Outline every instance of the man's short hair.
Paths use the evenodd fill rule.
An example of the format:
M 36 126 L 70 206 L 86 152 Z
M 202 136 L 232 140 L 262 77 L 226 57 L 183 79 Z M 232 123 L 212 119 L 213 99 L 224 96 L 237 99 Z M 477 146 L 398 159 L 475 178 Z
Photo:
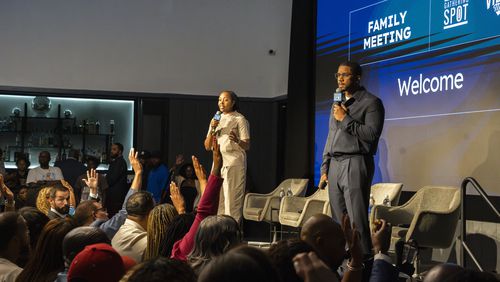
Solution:
M 57 191 L 58 192 L 69 192 L 68 188 L 67 188 L 63 186 L 56 185 L 52 187 L 51 188 L 49 194 L 49 198 L 51 199 L 55 199 Z
M 113 143 L 113 145 L 116 145 L 122 153 L 124 151 L 124 147 L 121 143 L 115 142 L 117 143 Z
M 126 210 L 128 215 L 142 217 L 146 217 L 154 207 L 154 200 L 151 193 L 144 191 L 139 191 L 130 196 L 127 201 L 126 206 Z
M 110 240 L 107 236 L 105 232 L 99 228 L 95 227 L 84 226 L 82 227 L 78 227 L 66 234 L 63 240 L 62 245 L 63 257 L 68 266 L 70 265 L 74 257 L 88 245 L 100 243 L 111 244 Z
M 352 61 L 344 61 L 338 66 L 345 66 L 350 67 L 352 74 L 356 76 L 357 75 L 362 76 L 362 69 L 359 63 Z
M 43 154 L 47 154 L 50 158 L 51 155 L 49 151 L 41 151 L 39 154 L 39 156 Z
M 96 166 L 97 168 L 100 164 L 100 160 L 96 157 L 92 156 L 87 156 L 86 159 L 87 164 L 89 162 L 93 162 Z
M 98 208 L 95 204 L 98 201 L 94 200 L 85 200 L 87 201 L 82 201 L 77 207 L 74 214 L 73 218 L 77 226 L 82 226 L 87 222 L 90 217 L 92 217 L 94 212 L 96 212 Z

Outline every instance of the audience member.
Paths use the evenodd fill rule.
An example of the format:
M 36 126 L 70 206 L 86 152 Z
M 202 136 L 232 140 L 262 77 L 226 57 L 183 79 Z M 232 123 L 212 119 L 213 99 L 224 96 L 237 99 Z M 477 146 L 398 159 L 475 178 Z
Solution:
M 86 162 L 87 170 L 77 178 L 74 185 L 75 195 L 77 202 L 88 200 L 90 196 L 90 187 L 86 184 L 86 180 L 88 180 L 88 173 L 93 170 L 97 170 L 97 168 L 100 164 L 98 159 L 94 157 L 88 156 Z M 97 193 L 95 198 L 99 199 L 101 203 L 106 203 L 106 193 L 108 189 L 108 184 L 105 176 L 101 174 L 97 174 Z
M 18 210 L 28 205 L 27 203 L 28 187 L 24 186 L 21 186 L 18 193 L 17 193 L 15 201 L 15 209 Z
M 137 154 L 132 147 L 129 153 L 129 160 L 135 174 L 130 188 L 122 205 L 122 209 L 108 220 L 107 217 L 102 216 L 98 217 L 96 216 L 94 221 L 89 226 L 98 227 L 106 233 L 111 241 L 119 229 L 124 223 L 127 217 L 126 204 L 130 196 L 141 189 L 142 175 L 142 167 L 137 157 Z M 95 170 L 91 170 L 88 174 L 86 184 L 89 187 L 91 195 L 97 194 L 98 175 Z M 95 210 L 101 213 L 101 216 L 106 211 L 104 207 L 99 210 L 101 211 Z M 92 216 L 94 218 L 93 214 L 86 213 L 88 217 Z
M 49 219 L 62 218 L 68 216 L 70 209 L 70 203 L 69 205 L 70 197 L 70 191 L 65 187 L 55 186 L 50 189 L 49 196 L 50 209 L 47 214 Z
M 126 204 L 127 218 L 112 240 L 112 245 L 120 255 L 125 255 L 130 257 L 137 262 L 141 262 L 145 250 L 147 245 L 147 232 L 148 218 L 151 211 L 154 207 L 154 201 L 151 194 L 149 192 L 139 191 L 130 196 Z
M 62 172 L 64 179 L 72 185 L 74 186 L 78 177 L 85 173 L 86 169 L 85 165 L 80 162 L 80 150 L 76 149 L 70 149 L 68 153 L 68 157 L 64 160 L 60 161 L 56 161 L 54 166 L 60 168 Z M 80 193 L 76 193 L 77 195 Z
M 8 187 L 10 187 L 14 192 L 18 192 L 21 188 L 23 186 L 27 184 L 27 178 L 29 171 L 30 162 L 23 156 L 19 156 L 16 161 L 16 165 L 17 169 L 9 174 L 5 177 L 5 181 Z
M 23 271 L 16 263 L 24 251 L 29 250 L 29 231 L 25 221 L 17 212 L 5 212 L 0 214 L 0 281 L 11 282 L 15 281 L 17 276 Z
M 144 150 L 140 152 L 138 156 L 139 161 L 141 164 L 143 169 L 142 182 L 143 187 L 148 187 L 148 181 L 149 173 L 151 169 L 150 165 L 150 161 L 151 153 L 148 151 Z
M 53 282 L 56 278 L 58 273 L 64 270 L 64 265 L 62 249 L 62 243 L 66 234 L 73 229 L 73 222 L 68 218 L 58 218 L 48 222 L 43 229 L 38 241 L 34 252 L 24 269 L 19 275 L 17 279 L 18 282 L 29 282 L 33 281 L 42 282 Z
M 50 192 L 52 188 L 53 187 L 43 187 L 38 193 L 36 201 L 36 208 L 42 212 L 46 215 L 47 215 L 50 209 L 50 204 L 49 200 L 50 196 Z
M 52 167 L 48 165 L 51 159 L 50 153 L 47 151 L 43 151 L 39 153 L 39 162 L 40 166 L 30 170 L 29 171 L 26 182 L 28 183 L 35 183 L 39 181 L 47 181 L 60 180 L 64 179 L 61 170 L 57 167 Z
M 73 218 L 76 226 L 88 226 L 97 220 L 107 221 L 109 219 L 105 208 L 103 208 L 101 203 L 95 200 L 87 200 L 80 203 L 77 207 Z
M 375 254 L 371 273 L 369 282 L 397 282 L 399 277 L 399 273 L 395 266 L 392 265 L 392 261 L 388 254 L 389 246 L 390 248 L 391 232 L 391 225 L 382 219 L 382 220 L 376 222 L 372 231 L 371 237 L 373 249 Z
M 69 268 L 67 278 L 67 282 L 116 282 L 120 280 L 129 268 L 131 268 L 136 263 L 129 258 L 119 255 L 109 244 L 103 243 L 98 243 L 87 246 L 75 256 Z
M 174 282 L 195 282 L 196 278 L 195 274 L 188 264 L 181 261 L 162 257 L 158 257 L 144 262 L 131 269 L 121 281 L 128 282 L 141 282 L 145 281 L 152 282 L 161 282 L 165 281 Z
M 5 209 L 5 211 L 15 211 L 15 207 L 14 194 L 4 182 L 4 176 L 0 174 L 0 198 L 2 199 Z
M 218 207 L 218 201 L 223 180 L 221 177 L 222 159 L 219 147 L 216 142 L 213 151 L 213 162 L 212 171 L 205 189 L 202 196 L 195 219 L 187 234 L 180 240 L 175 243 L 173 248 L 171 257 L 182 260 L 186 260 L 189 253 L 193 250 L 192 262 L 198 265 L 204 264 L 205 256 L 210 256 L 205 253 L 205 247 L 211 247 L 204 244 L 200 245 L 199 238 L 203 237 L 203 234 L 199 235 L 197 234 L 201 232 L 204 233 L 204 230 L 200 231 L 198 229 L 202 221 L 209 216 L 216 214 Z M 232 222 L 228 219 L 224 217 L 216 217 L 204 224 L 210 229 L 210 223 L 213 222 L 221 221 L 221 223 L 227 223 L 227 226 L 214 229 L 221 229 L 228 230 L 229 227 L 232 232 L 234 218 Z M 222 232 L 225 236 L 220 240 L 227 240 L 227 242 L 232 242 L 232 234 L 227 234 Z M 193 163 L 198 163 L 197 157 L 192 156 Z M 239 229 L 236 223 L 235 233 L 239 233 Z M 214 238 L 209 238 L 208 241 L 212 240 L 213 242 L 218 241 Z M 196 245 L 199 245 L 195 254 L 195 239 L 196 241 Z M 222 245 L 217 248 L 225 249 Z M 234 234 L 235 238 L 240 236 Z M 195 165 L 195 168 L 200 166 Z
M 18 212 L 25 220 L 29 230 L 30 244 L 30 249 L 32 253 L 35 250 L 37 242 L 44 227 L 49 222 L 49 218 L 44 213 L 33 207 L 22 207 Z M 25 266 L 29 258 L 30 254 L 29 249 L 28 252 L 22 255 L 21 261 L 19 263 L 20 266 Z
M 161 152 L 157 151 L 153 151 L 150 157 L 149 162 L 151 166 L 151 171 L 150 169 L 148 178 L 147 187 L 147 191 L 153 194 L 153 197 L 156 203 L 160 203 L 163 190 L 167 187 L 168 181 L 168 169 L 166 165 L 161 161 Z
M 193 164 L 187 163 L 180 168 L 179 173 L 178 184 L 177 184 L 180 189 L 181 193 L 185 200 L 186 206 L 186 212 L 192 212 L 197 205 L 199 201 L 200 197 L 200 184 L 196 177 Z
M 169 182 L 173 182 L 172 181 L 176 182 L 177 185 L 181 184 L 177 182 L 176 179 L 179 174 L 179 170 L 185 162 L 185 159 L 183 154 L 177 154 L 175 158 L 175 162 L 174 163 L 169 171 Z
M 166 233 L 163 240 L 160 245 L 160 250 L 159 255 L 166 257 L 170 257 L 172 252 L 173 247 L 175 243 L 180 240 L 186 235 L 194 221 L 195 217 L 194 213 L 188 213 L 186 214 L 181 214 L 175 217 L 167 228 Z
M 83 226 L 85 227 L 78 227 L 74 229 L 67 233 L 63 240 L 62 245 L 63 258 L 65 266 L 65 270 L 57 275 L 56 282 L 66 282 L 68 270 L 71 263 L 75 256 L 79 253 L 88 245 L 100 243 L 104 243 L 110 245 L 110 241 L 106 234 L 100 229 L 93 227 Z
M 338 276 L 320 259 L 317 256 L 313 251 L 308 253 L 302 253 L 294 257 L 293 262 L 294 267 L 297 274 L 302 278 L 304 282 L 338 282 L 339 280 Z
M 147 230 L 147 246 L 144 255 L 144 260 L 147 260 L 155 258 L 159 255 L 160 249 L 160 244 L 165 240 L 166 232 L 169 226 L 172 221 L 178 214 L 177 210 L 172 205 L 168 204 L 163 204 L 155 207 L 151 212 L 148 219 Z
M 290 239 L 288 240 L 283 240 L 271 245 L 268 251 L 268 255 L 272 264 L 277 271 L 282 281 L 293 282 L 293 281 L 302 282 L 301 276 L 300 278 L 295 271 L 293 264 L 293 258 L 297 255 L 301 253 L 308 252 L 312 252 L 313 248 L 305 242 L 299 239 Z
M 122 155 L 124 149 L 122 144 L 118 143 L 114 143 L 111 147 L 111 153 L 110 151 L 111 160 L 109 166 L 108 172 L 106 175 L 106 179 L 109 186 L 106 195 L 106 200 L 104 203 L 104 205 L 107 209 L 110 215 L 112 216 L 119 211 L 126 196 L 128 190 L 127 179 L 127 165 Z
M 347 270 L 344 274 L 342 281 L 361 281 L 363 274 L 364 266 L 362 262 L 362 253 L 359 238 L 359 233 L 355 228 L 351 228 L 350 219 L 346 214 L 343 218 L 342 227 L 331 218 L 323 214 L 318 214 L 313 216 L 304 223 L 301 231 L 300 238 L 312 246 L 319 256 L 334 273 L 335 273 L 347 255 L 345 247 L 347 242 L 350 251 L 351 259 L 347 264 Z
M 225 215 L 213 215 L 204 219 L 199 226 L 194 241 L 194 247 L 188 257 L 188 261 L 198 275 L 208 263 L 213 259 L 223 254 L 233 247 L 241 243 L 241 235 L 239 225 L 233 217 Z M 174 247 L 174 253 L 176 250 L 174 245 Z M 185 238 L 190 234 L 188 233 Z
M 268 257 L 259 249 L 247 246 L 240 246 L 212 260 L 203 270 L 200 274 L 198 281 L 201 282 L 210 282 L 214 281 L 221 282 L 230 282 L 234 281 L 247 282 L 253 282 L 257 281 L 262 282 L 272 282 L 289 281 L 280 279 L 279 276 Z

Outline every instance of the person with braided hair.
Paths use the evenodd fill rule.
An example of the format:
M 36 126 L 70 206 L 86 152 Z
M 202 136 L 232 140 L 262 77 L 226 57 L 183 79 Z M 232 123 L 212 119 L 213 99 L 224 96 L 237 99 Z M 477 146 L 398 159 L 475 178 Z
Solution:
M 170 224 L 177 215 L 178 217 L 178 213 L 172 204 L 163 204 L 155 207 L 151 212 L 148 219 L 147 232 L 148 233 L 147 240 L 147 246 L 144 255 L 143 260 L 147 260 L 155 258 L 159 255 L 161 242 L 163 242 L 165 238 L 167 230 Z

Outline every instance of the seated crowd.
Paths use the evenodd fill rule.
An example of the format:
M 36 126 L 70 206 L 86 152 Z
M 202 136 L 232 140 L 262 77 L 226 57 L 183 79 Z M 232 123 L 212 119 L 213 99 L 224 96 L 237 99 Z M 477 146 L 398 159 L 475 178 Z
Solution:
M 96 172 L 98 160 L 90 159 L 80 175 L 72 174 L 75 185 L 57 168 L 49 166 L 50 154 L 43 151 L 40 155 L 40 168 L 26 173 L 26 159 L 18 159 L 19 170 L 15 173 L 25 177 L 27 183 L 44 181 L 46 185 L 36 188 L 31 207 L 28 197 L 20 195 L 24 184 L 13 176 L 5 177 L 0 173 L 0 192 L 5 201 L 5 211 L 0 214 L 0 281 L 203 281 L 253 281 L 266 282 L 311 281 L 398 281 L 398 271 L 388 255 L 392 225 L 382 220 L 373 226 L 372 237 L 374 258 L 366 262 L 362 255 L 359 232 L 352 226 L 348 215 L 344 215 L 343 222 L 339 224 L 324 214 L 313 215 L 304 225 L 298 238 L 279 241 L 266 250 L 246 245 L 243 240 L 239 222 L 229 216 L 217 215 L 219 196 L 223 180 L 221 176 L 222 158 L 216 143 L 212 154 L 213 164 L 209 177 L 196 157 L 192 156 L 192 166 L 176 161 L 179 182 L 170 181 L 167 197 L 164 191 L 142 189 L 145 181 L 169 184 L 168 171 L 157 164 L 151 169 L 158 171 L 153 178 L 144 177 L 145 164 L 138 153 L 131 149 L 128 157 L 134 172 L 134 178 L 121 203 L 121 208 L 113 214 L 108 214 L 104 197 L 109 187 L 106 178 Z M 493 274 L 468 270 L 455 265 L 443 264 L 431 269 L 423 281 L 499 281 Z M 24 207 L 16 205 L 21 200 Z

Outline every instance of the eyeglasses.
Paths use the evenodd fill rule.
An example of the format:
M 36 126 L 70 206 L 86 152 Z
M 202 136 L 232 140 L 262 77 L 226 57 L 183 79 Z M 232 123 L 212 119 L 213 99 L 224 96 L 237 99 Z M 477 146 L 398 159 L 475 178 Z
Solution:
M 339 77 L 346 78 L 352 76 L 352 74 L 344 73 L 335 73 L 335 77 L 336 79 L 341 78 Z

